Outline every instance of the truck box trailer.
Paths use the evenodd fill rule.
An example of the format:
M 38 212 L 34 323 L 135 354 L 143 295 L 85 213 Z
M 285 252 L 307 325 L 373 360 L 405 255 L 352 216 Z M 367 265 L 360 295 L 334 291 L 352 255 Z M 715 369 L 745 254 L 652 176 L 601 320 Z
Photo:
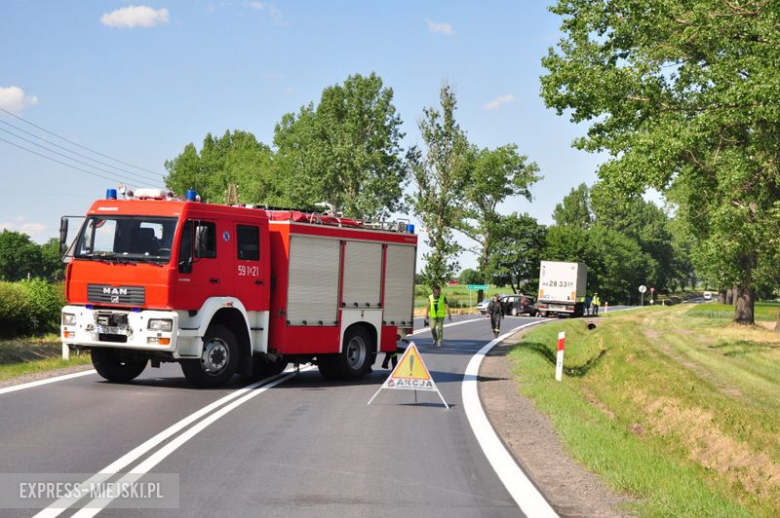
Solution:
M 584 303 L 587 287 L 587 264 L 575 262 L 542 261 L 540 269 L 539 290 L 537 301 L 537 308 L 541 316 L 567 315 L 576 317 L 584 314 Z

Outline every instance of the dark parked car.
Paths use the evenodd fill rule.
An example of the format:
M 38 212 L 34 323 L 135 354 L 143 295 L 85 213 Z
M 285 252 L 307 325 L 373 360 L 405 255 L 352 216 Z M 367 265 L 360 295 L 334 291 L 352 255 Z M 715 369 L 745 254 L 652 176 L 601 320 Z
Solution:
M 534 303 L 535 301 L 533 297 L 520 294 L 502 296 L 500 299 L 504 306 L 505 314 L 515 316 L 523 314 L 527 314 L 531 316 L 536 316 L 538 313 Z

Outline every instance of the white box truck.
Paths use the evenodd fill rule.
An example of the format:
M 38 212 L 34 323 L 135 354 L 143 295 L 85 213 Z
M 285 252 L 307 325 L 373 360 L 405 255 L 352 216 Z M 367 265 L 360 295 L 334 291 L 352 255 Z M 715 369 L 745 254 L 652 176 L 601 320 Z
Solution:
M 566 315 L 578 317 L 584 315 L 584 303 L 587 287 L 587 265 L 583 263 L 572 262 L 542 261 L 540 269 L 539 289 L 537 303 L 537 309 L 542 317 Z

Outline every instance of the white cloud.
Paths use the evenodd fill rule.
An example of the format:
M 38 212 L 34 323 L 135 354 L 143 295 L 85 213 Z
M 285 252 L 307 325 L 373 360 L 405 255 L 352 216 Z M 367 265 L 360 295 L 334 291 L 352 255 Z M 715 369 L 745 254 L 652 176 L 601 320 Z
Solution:
M 100 20 L 102 24 L 110 27 L 123 28 L 130 28 L 141 27 L 148 28 L 169 21 L 169 14 L 167 8 L 162 8 L 158 10 L 145 6 L 131 6 L 118 9 L 110 13 L 103 14 Z
M 272 4 L 269 8 L 269 14 L 276 24 L 285 25 L 281 11 Z
M 429 32 L 440 33 L 449 36 L 453 36 L 455 33 L 452 24 L 444 22 L 435 22 L 429 19 L 425 19 Z
M 19 114 L 27 107 L 36 105 L 39 102 L 36 96 L 27 95 L 22 89 L 16 86 L 5 87 L 7 88 L 0 87 L 0 107 L 13 113 Z
M 240 4 L 245 8 L 264 12 L 278 25 L 286 25 L 283 18 L 282 12 L 273 4 L 268 4 L 253 0 L 245 0 Z
M 250 9 L 259 10 L 264 10 L 266 5 L 258 1 L 243 1 L 243 6 Z
M 26 234 L 34 240 L 41 240 L 47 233 L 47 229 L 45 224 L 38 222 L 25 222 L 23 217 L 18 217 L 16 222 L 0 222 L 0 233 L 4 230 L 19 232 Z
M 484 105 L 484 110 L 493 110 L 497 109 L 503 105 L 509 103 L 513 102 L 515 100 L 515 96 L 512 94 L 508 94 L 506 95 L 500 96 L 490 101 Z

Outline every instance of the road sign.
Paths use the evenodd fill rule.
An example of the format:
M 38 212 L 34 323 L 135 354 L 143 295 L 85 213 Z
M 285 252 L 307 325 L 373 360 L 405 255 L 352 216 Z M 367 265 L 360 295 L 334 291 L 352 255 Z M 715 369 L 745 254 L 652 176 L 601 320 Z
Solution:
M 651 287 L 650 290 L 651 293 L 654 293 L 655 289 L 654 287 Z
M 437 392 L 439 396 L 447 409 L 450 409 L 437 387 L 435 383 L 423 361 L 421 356 L 414 342 L 411 342 L 401 358 L 398 364 L 387 379 L 372 397 L 367 404 L 370 404 L 382 389 L 391 389 L 414 390 L 416 399 L 416 390 Z
M 489 289 L 489 285 L 479 284 L 469 284 L 471 285 L 467 285 L 467 289 L 470 290 L 485 290 Z
M 647 289 L 645 285 L 640 285 L 639 287 L 639 291 L 640 293 L 644 293 L 648 290 Z

